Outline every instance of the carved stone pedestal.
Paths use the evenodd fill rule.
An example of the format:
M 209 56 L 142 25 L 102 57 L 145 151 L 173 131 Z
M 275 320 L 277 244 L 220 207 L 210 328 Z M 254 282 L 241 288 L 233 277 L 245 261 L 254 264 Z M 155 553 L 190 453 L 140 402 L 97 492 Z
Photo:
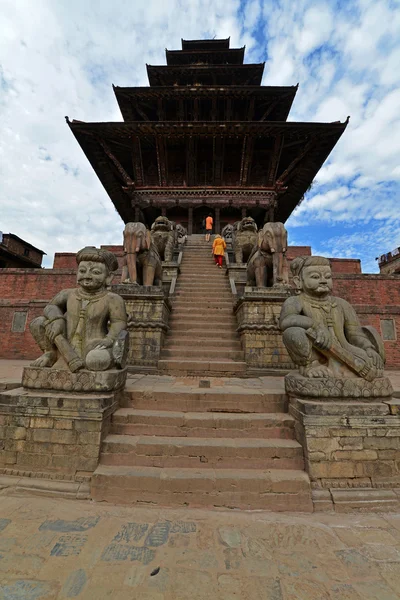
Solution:
M 282 304 L 291 292 L 281 289 L 267 288 L 245 287 L 245 293 L 236 302 L 235 309 L 238 325 L 238 330 L 245 355 L 245 360 L 249 368 L 270 369 L 292 369 L 293 365 L 284 346 L 278 323 Z
M 246 286 L 247 274 L 247 267 L 246 263 L 240 263 L 240 264 L 227 260 L 227 270 L 229 279 L 231 284 L 231 288 L 234 288 L 238 296 L 242 295 Z
M 300 398 L 289 394 L 289 412 L 295 419 L 296 438 L 303 446 L 307 471 L 311 480 L 315 510 L 334 510 L 338 512 L 363 511 L 385 511 L 398 510 L 400 506 L 400 424 L 399 401 L 390 397 L 383 400 L 356 400 L 340 397 L 321 400 Z
M 180 268 L 179 270 L 180 259 L 179 262 L 175 261 L 168 262 L 164 261 L 162 264 L 163 275 L 162 279 L 163 289 L 167 296 L 171 296 L 175 292 L 175 288 Z
M 169 301 L 166 297 L 162 288 L 154 286 L 140 286 L 128 284 L 120 284 L 112 287 L 112 291 L 122 296 L 125 301 L 128 316 L 129 350 L 127 362 L 128 366 L 138 366 L 157 367 L 165 335 L 168 330 L 168 324 L 171 307 Z
M 98 464 L 102 439 L 108 432 L 112 413 L 118 408 L 120 395 L 124 387 L 126 378 L 126 370 L 101 372 L 82 371 L 74 374 L 68 371 L 45 369 L 36 369 L 29 367 L 24 370 L 23 377 L 24 383 L 30 386 L 17 388 L 0 393 L 0 426 L 2 447 L 0 451 L 0 473 L 11 475 L 26 476 L 53 480 L 61 479 L 72 482 L 87 481 Z M 108 378 L 109 391 L 85 391 L 90 387 L 94 390 L 104 388 L 105 377 Z M 53 384 L 55 388 L 59 383 L 59 389 L 42 389 Z

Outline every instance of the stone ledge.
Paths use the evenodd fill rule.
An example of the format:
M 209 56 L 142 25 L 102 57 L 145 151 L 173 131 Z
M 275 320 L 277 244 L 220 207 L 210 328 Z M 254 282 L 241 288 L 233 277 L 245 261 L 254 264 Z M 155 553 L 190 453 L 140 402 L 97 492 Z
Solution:
M 332 496 L 335 512 L 341 513 L 354 512 L 386 512 L 397 511 L 400 507 L 400 497 L 392 490 L 365 488 L 354 488 L 352 489 L 331 489 L 330 492 Z
M 68 370 L 34 367 L 30 366 L 24 368 L 22 376 L 22 384 L 24 388 L 36 390 L 48 390 L 67 391 L 75 393 L 88 392 L 109 392 L 118 390 L 124 387 L 126 381 L 127 373 L 127 369 L 118 370 L 114 369 L 106 371 L 93 371 L 83 370 L 73 373 Z
M 13 494 L 21 495 L 25 494 L 55 497 L 60 497 L 74 499 L 90 499 L 90 484 L 87 482 L 63 481 L 31 477 L 5 476 L 0 474 L 0 490 L 3 492 L 9 489 Z
M 354 377 L 345 379 L 332 377 L 320 378 L 315 378 L 303 377 L 296 371 L 285 376 L 285 389 L 288 394 L 305 398 L 317 398 L 322 401 L 326 401 L 331 398 L 340 399 L 347 401 L 352 398 L 365 401 L 391 397 L 393 393 L 393 389 L 389 378 L 385 377 L 377 378 L 370 382 L 360 377 Z

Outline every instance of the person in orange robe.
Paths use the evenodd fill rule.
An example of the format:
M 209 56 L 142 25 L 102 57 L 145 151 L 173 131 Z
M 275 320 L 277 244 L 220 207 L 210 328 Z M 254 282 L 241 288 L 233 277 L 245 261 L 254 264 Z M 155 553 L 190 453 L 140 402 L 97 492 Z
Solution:
M 206 233 L 205 240 L 207 243 L 210 239 L 210 235 L 212 234 L 213 222 L 213 218 L 211 214 L 211 212 L 206 218 Z
M 222 264 L 224 253 L 225 255 L 226 244 L 225 240 L 221 236 L 217 234 L 215 237 L 212 248 L 212 254 L 213 254 L 216 265 L 220 268 L 222 268 Z

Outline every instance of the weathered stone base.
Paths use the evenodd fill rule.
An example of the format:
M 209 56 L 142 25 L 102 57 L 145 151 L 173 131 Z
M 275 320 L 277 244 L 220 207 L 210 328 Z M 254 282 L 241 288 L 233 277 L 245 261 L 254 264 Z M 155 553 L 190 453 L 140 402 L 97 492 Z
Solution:
M 362 399 L 375 399 L 390 398 L 394 392 L 389 378 L 385 377 L 375 379 L 371 382 L 360 377 L 346 378 L 336 378 L 332 377 L 318 378 L 303 377 L 298 372 L 290 373 L 285 376 L 285 389 L 287 393 L 297 397 L 325 399 L 331 398 L 348 400 L 349 398 Z
M 96 469 L 98 463 L 102 438 L 108 434 L 111 415 L 118 408 L 120 392 L 90 393 L 79 394 L 68 392 L 46 391 L 35 391 L 22 388 L 3 391 L 0 395 L 0 438 L 2 445 L 0 452 L 0 467 L 11 469 L 18 474 L 27 473 L 31 476 L 43 477 L 47 472 L 49 477 L 59 474 L 67 474 L 71 480 L 82 481 Z
M 170 304 L 161 287 L 125 285 L 112 286 L 112 291 L 119 294 L 124 298 L 128 315 L 129 349 L 127 365 L 157 366 L 165 335 L 168 330 L 168 323 L 171 310 Z
M 292 370 L 294 366 L 283 343 L 282 335 L 278 324 L 282 303 L 291 294 L 287 291 L 270 288 L 262 288 L 246 287 L 244 295 L 238 299 L 234 309 L 238 324 L 238 331 L 248 368 Z
M 22 378 L 22 386 L 29 389 L 53 390 L 62 391 L 73 391 L 74 393 L 89 392 L 109 392 L 122 389 L 126 383 L 127 371 L 126 369 L 119 370 L 115 369 L 106 371 L 96 371 L 82 370 L 74 373 L 65 369 L 41 368 L 29 366 L 24 368 Z
M 328 490 L 313 490 L 312 495 L 313 504 L 315 512 L 329 512 L 346 513 L 359 512 L 363 513 L 378 512 L 397 512 L 400 507 L 400 489 L 393 489 L 389 490 L 385 489 L 361 488 L 345 489 L 337 489 L 333 488 Z
M 335 510 L 341 512 L 356 510 L 386 510 L 400 507 L 400 416 L 396 411 L 398 401 L 390 399 L 379 402 L 348 401 L 344 398 L 328 401 L 306 400 L 291 396 L 289 400 L 289 412 L 295 419 L 296 438 L 303 445 L 306 469 L 309 474 L 313 491 L 315 510 Z
M 80 499 L 78 500 L 90 499 L 90 483 L 86 481 L 58 480 L 53 478 L 49 480 L 48 475 L 41 477 L 37 476 L 45 474 L 24 471 L 24 476 L 16 475 L 0 474 L 0 491 L 6 489 L 12 492 L 13 495 L 30 495 L 52 497 L 59 497 L 71 499 Z M 0 469 L 1 474 L 4 469 Z

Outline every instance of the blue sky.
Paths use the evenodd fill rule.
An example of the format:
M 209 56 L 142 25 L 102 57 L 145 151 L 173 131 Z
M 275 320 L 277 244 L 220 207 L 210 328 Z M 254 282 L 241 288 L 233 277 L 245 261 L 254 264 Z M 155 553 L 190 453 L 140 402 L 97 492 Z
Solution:
M 400 6 L 397 0 L 168 0 L 103 1 L 93 0 L 2 0 L 0 7 L 0 132 L 1 230 L 15 233 L 48 252 L 45 265 L 51 266 L 54 251 L 76 251 L 84 245 L 120 244 L 123 223 L 65 123 L 64 116 L 89 121 L 122 120 L 111 85 L 148 85 L 145 64 L 165 64 L 165 48 L 180 49 L 180 38 L 231 37 L 231 47 L 246 45 L 246 61 L 266 62 L 263 85 L 300 85 L 289 119 L 293 121 L 343 121 L 350 115 L 350 124 L 304 200 L 287 222 L 290 244 L 312 245 L 314 254 L 361 258 L 364 272 L 377 272 L 375 257 L 400 245 Z

